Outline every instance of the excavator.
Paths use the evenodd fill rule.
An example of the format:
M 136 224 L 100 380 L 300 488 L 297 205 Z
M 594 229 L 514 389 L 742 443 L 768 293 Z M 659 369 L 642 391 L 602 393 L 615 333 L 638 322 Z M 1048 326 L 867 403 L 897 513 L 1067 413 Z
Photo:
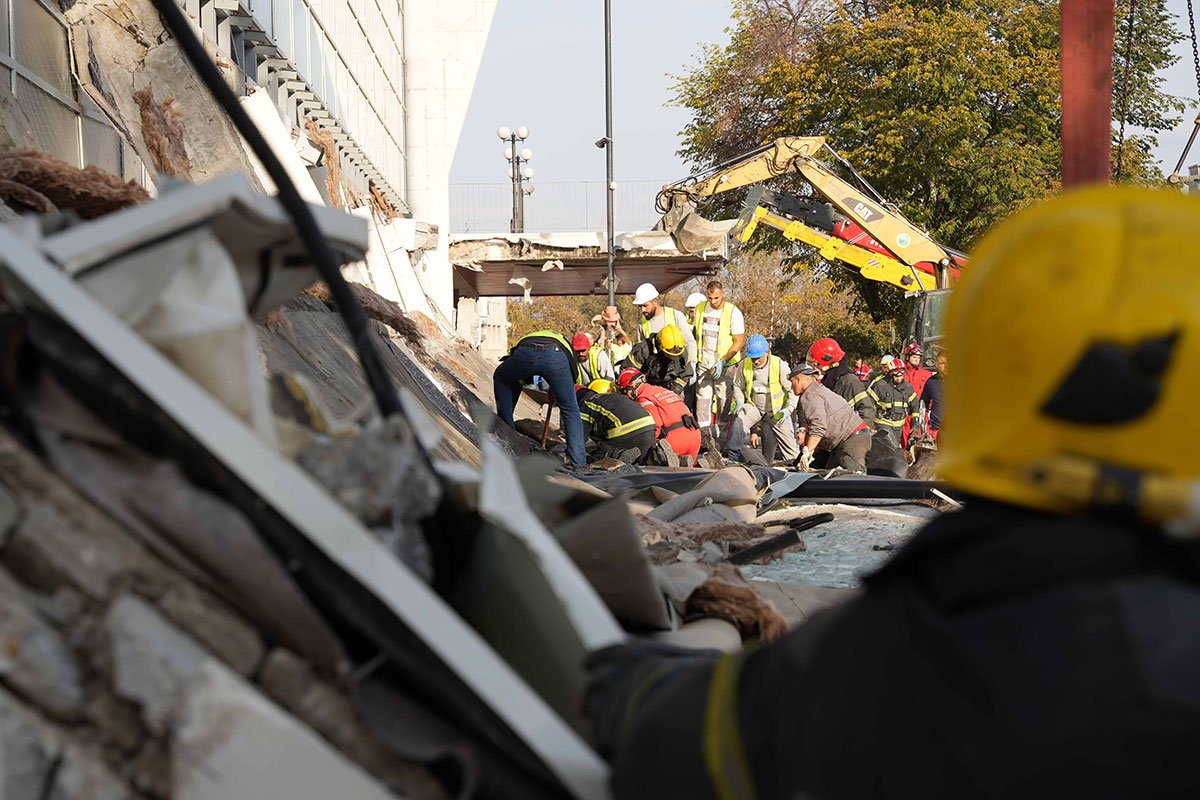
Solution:
M 916 299 L 909 317 L 909 338 L 927 346 L 940 340 L 947 295 L 967 261 L 965 254 L 938 243 L 879 194 L 865 179 L 820 136 L 787 136 L 719 164 L 706 171 L 668 185 L 658 194 L 656 205 L 663 218 L 661 227 L 672 233 L 680 250 L 694 251 L 712 246 L 715 241 L 728 235 L 746 244 L 761 224 L 779 231 L 787 239 L 812 246 L 823 259 L 854 269 L 865 278 L 890 284 Z M 709 221 L 696 213 L 696 205 L 717 194 L 750 186 L 742 216 L 734 223 Z M 763 183 L 779 176 L 798 174 L 813 188 L 813 196 L 805 197 L 767 188 Z M 851 174 L 858 187 L 842 178 L 820 158 L 826 151 Z

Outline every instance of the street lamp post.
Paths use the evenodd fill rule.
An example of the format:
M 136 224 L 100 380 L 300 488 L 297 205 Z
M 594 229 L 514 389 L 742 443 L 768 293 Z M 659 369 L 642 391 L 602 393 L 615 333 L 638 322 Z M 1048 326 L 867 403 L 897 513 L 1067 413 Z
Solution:
M 606 152 L 606 211 L 607 233 L 607 264 L 609 307 L 615 306 L 614 199 L 615 188 L 613 158 L 612 86 L 611 51 L 611 0 L 604 0 L 605 75 L 605 95 L 606 131 L 603 141 Z
M 530 148 L 517 149 L 518 140 L 523 141 L 530 135 L 528 130 L 524 125 L 512 130 L 504 125 L 497 129 L 497 137 L 509 143 L 502 155 L 509 163 L 509 177 L 512 182 L 513 204 L 510 232 L 519 233 L 524 231 L 524 195 L 532 194 L 535 188 L 531 185 L 526 185 L 526 181 L 531 181 L 534 175 L 533 169 L 528 166 L 522 168 L 522 164 L 526 164 L 534 157 Z

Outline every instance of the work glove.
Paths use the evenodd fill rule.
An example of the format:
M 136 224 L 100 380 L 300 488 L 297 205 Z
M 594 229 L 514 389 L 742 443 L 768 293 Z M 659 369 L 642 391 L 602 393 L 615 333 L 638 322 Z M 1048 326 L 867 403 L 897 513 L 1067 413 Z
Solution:
M 801 452 L 797 463 L 800 469 L 805 471 L 809 470 L 814 459 L 814 453 L 808 446 L 804 446 Z
M 631 718 L 652 693 L 681 672 L 714 663 L 722 654 L 717 650 L 684 648 L 649 640 L 632 640 L 627 643 L 608 647 L 589 654 L 584 663 L 589 678 L 582 709 L 592 728 L 594 744 L 598 753 L 607 760 L 614 754 Z
M 712 374 L 713 380 L 719 380 L 722 376 L 726 367 L 725 361 L 719 358 L 712 367 Z

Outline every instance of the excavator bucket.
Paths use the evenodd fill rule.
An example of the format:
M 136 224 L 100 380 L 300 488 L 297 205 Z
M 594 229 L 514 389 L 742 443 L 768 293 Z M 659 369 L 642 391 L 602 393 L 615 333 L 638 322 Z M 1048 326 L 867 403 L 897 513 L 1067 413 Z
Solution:
M 663 217 L 660 223 L 660 227 L 671 234 L 677 248 L 681 253 L 690 254 L 723 249 L 726 238 L 733 227 L 737 224 L 737 220 L 710 221 L 699 215 L 695 209 L 695 205 L 688 201 L 671 207 Z

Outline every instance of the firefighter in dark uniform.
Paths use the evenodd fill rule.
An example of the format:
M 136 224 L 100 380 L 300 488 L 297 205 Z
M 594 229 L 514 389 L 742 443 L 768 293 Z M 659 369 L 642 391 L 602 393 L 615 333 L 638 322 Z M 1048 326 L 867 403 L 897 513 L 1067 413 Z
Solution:
M 620 365 L 620 370 L 632 368 L 642 373 L 650 384 L 668 389 L 682 396 L 692 379 L 692 370 L 686 359 L 686 345 L 681 329 L 671 323 L 647 340 L 639 341 L 633 348 L 628 356 Z
M 809 348 L 808 359 L 823 375 L 820 383 L 845 399 L 854 409 L 871 431 L 875 429 L 876 407 L 875 401 L 868 392 L 867 387 L 851 367 L 844 363 L 846 353 L 835 339 L 826 337 L 818 340 Z
M 599 443 L 602 456 L 615 458 L 630 464 L 639 462 L 654 448 L 657 441 L 655 421 L 648 411 L 637 402 L 622 394 L 614 393 L 613 382 L 606 380 L 595 380 L 587 387 L 578 387 L 576 394 L 585 436 Z
M 876 408 L 875 420 L 878 431 L 885 431 L 890 442 L 897 448 L 902 448 L 903 429 L 911 417 L 915 417 L 919 412 L 919 401 L 912 387 L 904 378 L 904 364 L 891 356 L 884 356 L 881 373 L 871 384 L 868 390 L 869 395 Z
M 597 746 L 611 761 L 613 795 L 623 798 L 1155 798 L 1196 796 L 1200 725 L 1200 462 L 1180 431 L 1200 391 L 1200 251 L 1178 247 L 1177 233 L 1200 225 L 1200 199 L 1160 190 L 1103 187 L 1067 193 L 1006 222 L 984 239 L 951 299 L 945 334 L 959 358 L 946 380 L 947 430 L 938 471 L 966 505 L 929 523 L 890 562 L 865 580 L 865 593 L 813 617 L 774 644 L 727 655 L 634 642 L 591 654 L 587 704 Z M 1004 364 L 1005 393 L 995 391 L 997 363 Z M 1155 280 L 1130 280 L 1152 268 Z M 1028 288 L 1037 285 L 1038 303 L 1029 303 Z

